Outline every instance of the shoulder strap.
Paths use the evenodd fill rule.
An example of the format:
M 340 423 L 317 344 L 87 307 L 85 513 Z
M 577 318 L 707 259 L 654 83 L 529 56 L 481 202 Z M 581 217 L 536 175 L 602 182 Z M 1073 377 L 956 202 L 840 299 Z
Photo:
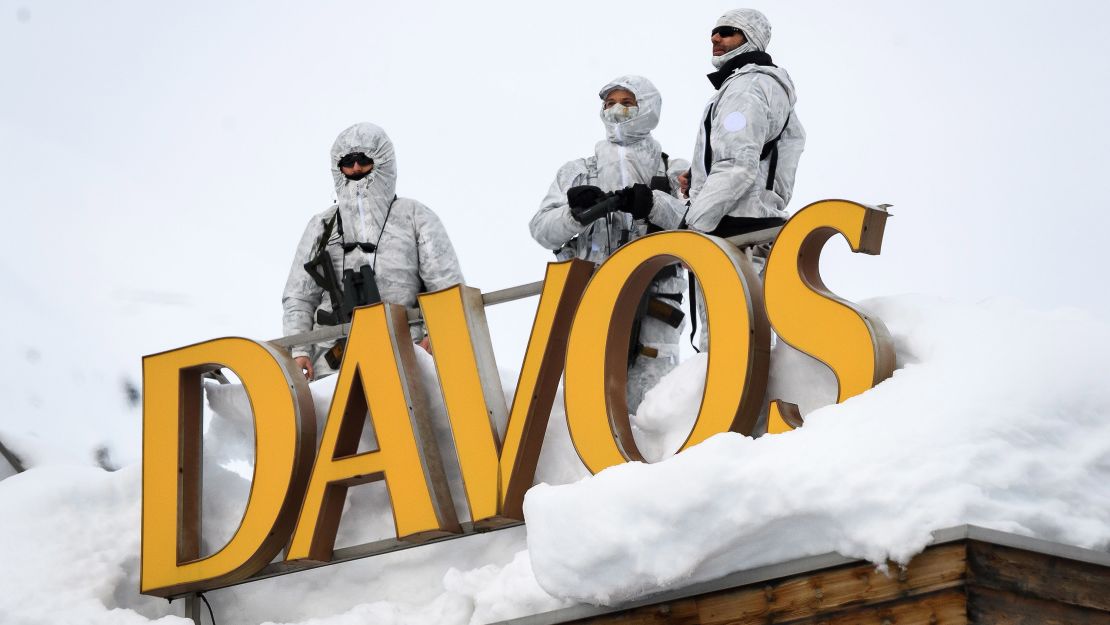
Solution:
M 764 145 L 760 157 L 761 161 L 770 157 L 770 160 L 765 190 L 773 190 L 777 170 L 778 154 L 778 144 L 788 125 L 792 112 L 792 108 L 787 114 L 787 118 L 782 128 L 776 137 Z
M 706 116 L 703 123 L 705 140 L 704 141 L 704 168 L 707 178 L 711 170 L 713 160 L 713 156 L 711 144 L 712 116 L 717 102 L 715 100 L 708 108 Z
M 587 172 L 587 184 L 593 184 L 598 179 L 599 173 L 598 175 L 597 156 L 591 156 L 584 159 Z
M 334 214 L 330 219 L 325 219 L 323 229 L 316 241 L 313 249 L 311 253 L 311 257 L 315 258 L 318 254 L 324 250 L 331 235 L 333 228 L 338 226 L 338 232 L 341 238 L 343 235 L 342 222 L 339 213 L 338 204 Z
M 763 145 L 760 155 L 760 161 L 771 158 L 765 190 L 773 190 L 775 178 L 777 172 L 778 152 L 778 144 L 788 125 L 793 108 L 787 112 L 786 121 L 781 130 L 774 138 Z M 710 106 L 704 121 L 705 142 L 704 159 L 704 166 L 707 177 L 711 170 L 713 156 L 711 142 L 712 118 L 717 103 L 716 99 Z M 765 74 L 770 76 L 785 89 L 787 89 L 776 76 Z M 722 91 L 718 93 L 717 100 L 720 96 Z

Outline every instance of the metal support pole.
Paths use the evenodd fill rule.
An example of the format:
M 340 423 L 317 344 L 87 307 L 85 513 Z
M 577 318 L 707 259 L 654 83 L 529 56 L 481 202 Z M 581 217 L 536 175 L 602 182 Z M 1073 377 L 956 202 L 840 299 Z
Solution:
M 320 343 L 348 336 L 351 324 L 343 324 L 338 326 L 322 328 L 305 333 L 275 339 L 269 342 L 283 348 Z M 520 285 L 483 294 L 483 305 L 489 306 L 517 300 L 537 295 L 542 291 L 543 280 L 536 282 Z M 773 242 L 781 229 L 781 226 L 735 236 L 725 239 L 738 248 Z M 407 310 L 409 323 L 421 321 L 421 311 L 417 308 Z
M 0 441 L 0 456 L 12 466 L 16 473 L 21 473 L 25 471 L 25 468 L 22 463 L 20 458 L 16 454 L 12 452 Z
M 185 607 L 185 618 L 191 619 L 196 625 L 202 625 L 202 602 L 197 593 L 190 593 L 184 597 Z

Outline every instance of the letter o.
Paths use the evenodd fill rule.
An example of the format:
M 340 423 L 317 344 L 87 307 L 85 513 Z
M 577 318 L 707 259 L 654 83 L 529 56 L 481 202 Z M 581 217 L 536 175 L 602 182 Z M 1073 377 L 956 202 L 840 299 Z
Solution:
M 578 455 L 592 473 L 631 460 L 643 460 L 633 438 L 626 401 L 627 355 L 632 323 L 640 301 L 651 280 L 664 267 L 679 260 L 691 269 L 702 287 L 710 332 L 709 355 L 705 390 L 696 421 L 681 450 L 726 430 L 750 434 L 760 409 L 767 382 L 770 336 L 757 274 L 744 254 L 722 239 L 688 231 L 651 234 L 622 247 L 599 268 L 586 288 L 573 322 L 568 341 L 564 395 L 569 432 Z

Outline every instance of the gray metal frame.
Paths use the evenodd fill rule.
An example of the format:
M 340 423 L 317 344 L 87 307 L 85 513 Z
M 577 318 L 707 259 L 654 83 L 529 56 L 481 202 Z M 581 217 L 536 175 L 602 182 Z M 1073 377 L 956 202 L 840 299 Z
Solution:
M 17 474 L 25 471 L 26 469 L 23 465 L 21 460 L 15 453 L 11 451 L 0 440 L 0 456 L 10 464 Z

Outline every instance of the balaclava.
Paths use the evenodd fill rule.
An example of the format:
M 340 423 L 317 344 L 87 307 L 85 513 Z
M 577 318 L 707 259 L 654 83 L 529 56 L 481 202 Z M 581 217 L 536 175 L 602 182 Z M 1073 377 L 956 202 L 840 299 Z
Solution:
M 339 208 L 343 221 L 345 241 L 373 242 L 374 231 L 383 226 L 386 213 L 395 196 L 396 176 L 396 164 L 393 145 L 384 130 L 372 123 L 359 123 L 348 128 L 339 134 L 330 151 L 330 166 Z M 353 152 L 360 152 L 373 159 L 374 167 L 370 174 L 359 180 L 348 180 L 340 171 L 337 164 L 342 157 Z M 359 250 L 356 255 L 365 255 Z
M 771 37 L 771 26 L 765 15 L 754 9 L 735 9 L 727 12 L 718 19 L 715 27 L 728 26 L 740 29 L 744 34 L 746 40 L 744 44 L 720 56 L 712 56 L 712 64 L 718 69 L 722 68 L 730 59 L 747 52 L 766 51 Z

